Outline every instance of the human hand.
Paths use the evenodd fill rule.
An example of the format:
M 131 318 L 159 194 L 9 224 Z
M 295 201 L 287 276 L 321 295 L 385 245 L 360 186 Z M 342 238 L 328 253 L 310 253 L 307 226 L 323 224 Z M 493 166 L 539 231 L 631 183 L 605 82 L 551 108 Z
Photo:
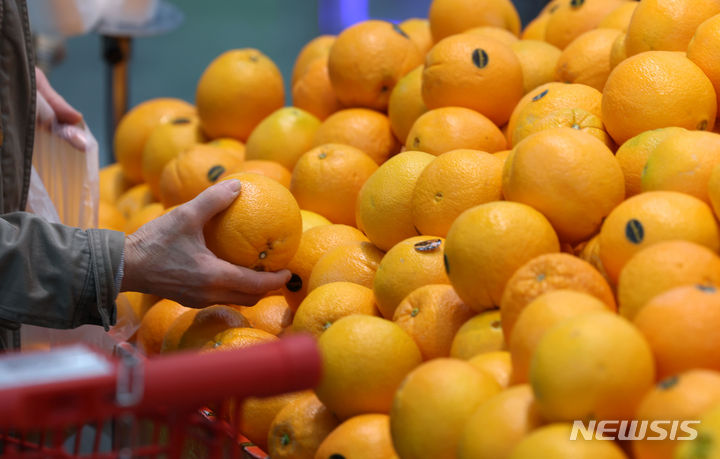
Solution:
M 176 301 L 188 307 L 202 307 L 214 304 L 228 304 L 253 305 L 269 291 L 282 287 L 290 278 L 290 272 L 286 270 L 275 272 L 259 272 L 232 264 L 216 257 L 206 246 L 202 230 L 209 219 L 226 208 L 239 194 L 241 183 L 237 180 L 227 180 L 211 186 L 191 201 L 148 223 L 134 233 L 127 236 L 125 246 L 125 271 L 121 289 L 153 294 Z
M 36 84 L 38 97 L 36 117 L 41 125 L 50 125 L 54 119 L 59 123 L 72 125 L 76 124 L 82 120 L 82 114 L 76 110 L 61 96 L 53 89 L 44 73 L 36 66 L 35 70 Z

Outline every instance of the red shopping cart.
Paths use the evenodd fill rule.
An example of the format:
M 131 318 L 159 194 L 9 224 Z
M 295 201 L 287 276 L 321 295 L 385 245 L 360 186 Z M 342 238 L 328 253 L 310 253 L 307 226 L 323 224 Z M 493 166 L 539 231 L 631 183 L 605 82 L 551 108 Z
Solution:
M 206 458 L 265 458 L 265 454 L 241 435 L 237 429 L 239 400 L 251 396 L 266 396 L 312 388 L 320 378 L 321 362 L 314 338 L 296 334 L 278 341 L 243 349 L 203 353 L 181 353 L 146 360 L 126 343 L 120 344 L 114 357 L 81 345 L 66 346 L 49 351 L 13 354 L 0 357 L 0 457 L 19 458 Z

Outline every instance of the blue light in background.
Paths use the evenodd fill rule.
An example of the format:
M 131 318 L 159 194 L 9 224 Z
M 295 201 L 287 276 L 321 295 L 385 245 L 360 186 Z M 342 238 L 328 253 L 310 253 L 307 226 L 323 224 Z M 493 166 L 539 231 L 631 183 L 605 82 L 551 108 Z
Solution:
M 337 34 L 352 24 L 369 19 L 369 0 L 318 0 L 318 26 L 321 34 Z

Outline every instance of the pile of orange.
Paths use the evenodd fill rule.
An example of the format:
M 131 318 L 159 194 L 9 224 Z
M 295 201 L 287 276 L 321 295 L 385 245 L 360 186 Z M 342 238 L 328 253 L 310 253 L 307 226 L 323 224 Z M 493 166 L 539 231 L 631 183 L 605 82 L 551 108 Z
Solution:
M 128 292 L 118 299 L 121 323 L 136 327 L 135 344 L 149 354 L 190 349 L 208 350 L 249 346 L 293 332 L 316 336 L 324 361 L 323 379 L 314 390 L 243 402 L 241 430 L 274 458 L 538 458 L 720 458 L 720 135 L 716 120 L 720 90 L 720 4 L 715 1 L 554 0 L 523 29 L 511 0 L 433 0 L 427 19 L 413 18 L 398 24 L 373 19 L 356 24 L 336 35 L 310 40 L 297 57 L 289 87 L 293 104 L 284 108 L 284 80 L 271 58 L 254 49 L 230 50 L 211 62 L 198 83 L 195 106 L 173 99 L 155 99 L 137 106 L 122 120 L 115 139 L 118 163 L 101 170 L 100 226 L 130 232 L 224 179 L 239 178 L 242 190 L 234 203 L 205 226 L 205 238 L 211 251 L 234 264 L 261 270 L 290 269 L 292 280 L 254 305 L 217 305 L 196 311 L 166 299 Z M 693 441 L 638 441 L 570 440 L 573 420 L 704 420 Z

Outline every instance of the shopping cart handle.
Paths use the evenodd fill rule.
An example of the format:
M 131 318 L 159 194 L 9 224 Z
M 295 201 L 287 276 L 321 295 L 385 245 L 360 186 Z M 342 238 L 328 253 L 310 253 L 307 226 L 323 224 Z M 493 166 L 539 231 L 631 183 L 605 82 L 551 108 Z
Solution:
M 201 353 L 181 353 L 145 361 L 142 396 L 139 405 L 149 408 L 167 406 L 176 407 L 181 406 L 196 407 L 209 402 L 221 400 L 229 396 L 244 398 L 251 396 L 266 396 L 312 388 L 318 383 L 321 375 L 321 359 L 315 338 L 309 335 L 297 334 L 273 342 L 242 349 Z

